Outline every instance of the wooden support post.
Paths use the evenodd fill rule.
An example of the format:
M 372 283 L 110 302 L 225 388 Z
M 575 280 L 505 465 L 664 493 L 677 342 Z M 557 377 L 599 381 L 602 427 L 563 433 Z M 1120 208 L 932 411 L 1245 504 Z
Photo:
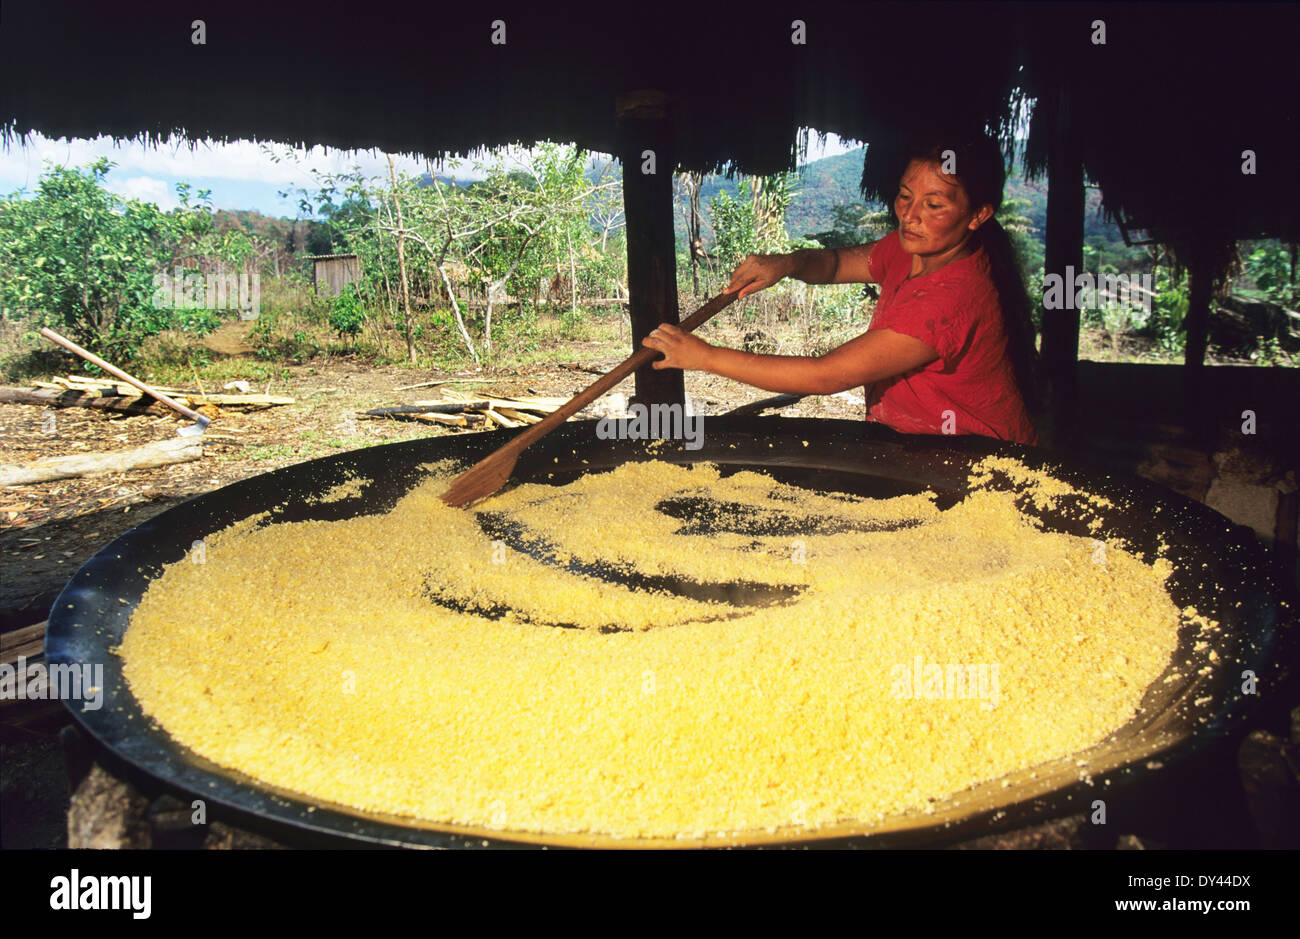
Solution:
M 1079 134 L 1071 112 L 1069 95 L 1058 91 L 1056 122 L 1048 157 L 1049 188 L 1046 213 L 1045 276 L 1058 275 L 1064 284 L 1062 309 L 1043 309 L 1041 357 L 1050 392 L 1051 442 L 1054 446 L 1067 444 L 1073 432 L 1077 417 L 1077 371 L 1080 317 L 1074 302 L 1074 291 L 1068 268 L 1077 276 L 1083 272 L 1083 244 L 1085 205 L 1084 177 Z
M 1208 327 L 1212 289 L 1212 275 L 1203 246 L 1193 243 L 1188 266 L 1189 288 L 1189 299 L 1186 323 L 1185 365 L 1192 372 L 1203 366 L 1208 344 Z
M 1207 386 L 1207 376 L 1204 361 L 1208 345 L 1208 328 L 1213 288 L 1212 264 L 1208 246 L 1194 237 L 1185 251 L 1188 280 L 1188 309 L 1185 319 L 1185 340 L 1183 378 L 1183 422 L 1196 434 L 1210 435 L 1214 422 L 1210 415 L 1216 410 L 1216 402 L 1211 400 Z
M 662 92 L 640 91 L 619 95 L 616 105 L 620 159 L 623 167 L 623 187 L 627 235 L 629 303 L 634 353 L 640 349 L 642 340 L 662 322 L 679 323 L 676 281 L 672 183 L 674 164 L 666 97 Z M 636 371 L 634 401 L 642 403 L 684 403 L 683 373 L 676 369 L 657 370 L 648 365 Z

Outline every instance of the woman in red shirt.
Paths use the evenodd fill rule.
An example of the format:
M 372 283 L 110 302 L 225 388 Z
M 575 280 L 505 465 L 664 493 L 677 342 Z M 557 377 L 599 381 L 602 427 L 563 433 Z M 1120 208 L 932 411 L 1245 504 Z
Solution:
M 882 288 L 868 331 L 820 357 L 760 355 L 714 346 L 672 325 L 663 323 L 642 343 L 665 354 L 653 367 L 699 369 L 779 393 L 830 394 L 865 385 L 868 417 L 904 433 L 974 433 L 1032 445 L 1038 440 L 1024 401 L 1036 398 L 1034 332 L 1028 304 L 1010 243 L 994 216 L 1001 203 L 1005 171 L 997 141 L 983 135 L 964 145 L 919 147 L 903 172 L 894 206 L 900 228 L 878 242 L 842 248 L 802 250 L 783 255 L 750 255 L 735 271 L 727 290 L 743 297 L 789 276 L 810 284 L 877 283 Z

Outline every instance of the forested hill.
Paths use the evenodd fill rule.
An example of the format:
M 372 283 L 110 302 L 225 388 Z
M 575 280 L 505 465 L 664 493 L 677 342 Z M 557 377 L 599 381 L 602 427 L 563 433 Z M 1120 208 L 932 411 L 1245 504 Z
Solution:
M 799 170 L 795 192 L 787 212 L 786 227 L 791 237 L 805 237 L 810 233 L 828 230 L 834 227 L 836 207 L 864 203 L 860 188 L 865 148 L 859 148 L 848 152 L 809 163 Z

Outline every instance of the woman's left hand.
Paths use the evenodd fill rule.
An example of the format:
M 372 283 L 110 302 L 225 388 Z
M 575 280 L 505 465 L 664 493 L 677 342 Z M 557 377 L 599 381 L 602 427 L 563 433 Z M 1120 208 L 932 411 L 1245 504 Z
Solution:
M 665 357 L 652 363 L 654 369 L 675 368 L 686 370 L 705 370 L 709 354 L 714 346 L 672 324 L 664 323 L 643 339 L 642 345 L 663 352 Z

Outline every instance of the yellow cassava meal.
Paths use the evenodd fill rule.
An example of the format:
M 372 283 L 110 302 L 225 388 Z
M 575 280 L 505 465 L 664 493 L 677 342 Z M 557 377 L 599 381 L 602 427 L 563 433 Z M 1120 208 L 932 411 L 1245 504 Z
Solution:
M 623 838 L 683 838 L 873 821 L 1095 744 L 1132 717 L 1146 688 L 1166 669 L 1181 618 L 1164 587 L 1169 564 L 1148 565 L 1111 543 L 1040 530 L 1007 492 L 986 485 L 942 512 L 930 494 L 875 500 L 809 492 L 748 471 L 722 478 L 715 466 L 633 463 L 562 486 L 520 485 L 468 511 L 446 507 L 438 498 L 453 470 L 436 471 L 387 514 L 340 521 L 259 525 L 253 518 L 206 539 L 203 557 L 173 564 L 148 587 L 120 647 L 130 687 L 147 713 L 192 751 L 268 783 L 352 807 L 440 822 L 533 833 L 594 833 Z M 1079 494 L 1010 460 L 986 460 L 975 478 L 988 484 L 996 471 L 1033 487 L 1036 501 Z M 717 585 L 751 585 L 754 596 L 674 595 L 657 588 L 682 577 Z M 712 506 L 712 534 L 692 526 L 691 507 Z

